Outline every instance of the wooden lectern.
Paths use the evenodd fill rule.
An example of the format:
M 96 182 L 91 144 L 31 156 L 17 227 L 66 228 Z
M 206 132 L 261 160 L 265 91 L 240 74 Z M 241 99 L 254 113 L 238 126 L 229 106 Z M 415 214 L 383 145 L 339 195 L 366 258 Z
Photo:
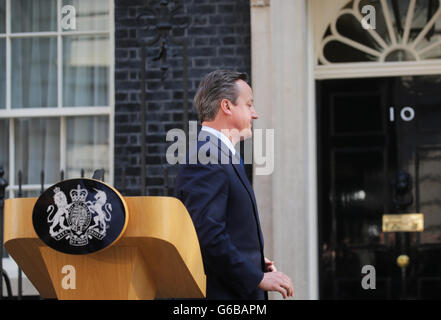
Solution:
M 4 236 L 6 249 L 44 298 L 102 300 L 173 298 L 205 298 L 206 282 L 198 239 L 191 219 L 185 207 L 178 199 L 169 197 L 124 197 L 130 214 L 128 224 L 125 231 L 117 242 L 109 247 L 94 253 L 83 255 L 64 254 L 49 247 L 37 236 L 32 223 L 32 214 L 37 198 L 9 199 L 5 201 Z M 75 271 L 75 288 L 62 288 L 67 272 L 63 266 L 73 266 Z

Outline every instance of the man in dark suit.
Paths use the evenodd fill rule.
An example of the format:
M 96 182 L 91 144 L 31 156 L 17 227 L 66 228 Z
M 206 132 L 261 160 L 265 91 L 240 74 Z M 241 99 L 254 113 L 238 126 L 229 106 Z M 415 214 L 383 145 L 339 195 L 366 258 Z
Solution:
M 277 272 L 273 262 L 265 258 L 263 253 L 264 243 L 259 220 L 256 202 L 252 187 L 247 177 L 239 154 L 234 147 L 237 142 L 252 136 L 252 120 L 259 118 L 253 105 L 253 95 L 245 74 L 232 71 L 218 70 L 206 75 L 200 84 L 194 100 L 202 127 L 198 141 L 197 149 L 189 153 L 186 164 L 180 166 L 176 182 L 177 197 L 183 202 L 191 216 L 199 239 L 207 282 L 206 299 L 267 299 L 266 291 L 278 291 L 285 298 L 294 294 L 291 280 L 281 272 Z

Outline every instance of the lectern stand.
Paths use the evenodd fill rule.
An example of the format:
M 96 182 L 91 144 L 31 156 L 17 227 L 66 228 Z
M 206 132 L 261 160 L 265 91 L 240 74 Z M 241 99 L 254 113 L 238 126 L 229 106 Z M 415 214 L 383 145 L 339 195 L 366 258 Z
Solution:
M 40 293 L 43 298 L 101 300 L 172 298 L 201 298 L 205 296 L 206 282 L 198 239 L 191 218 L 183 205 L 178 199 L 169 197 L 124 197 L 130 213 L 127 227 L 121 238 L 113 245 L 100 251 L 84 255 L 65 254 L 54 250 L 41 241 L 34 230 L 32 222 L 32 210 L 38 198 L 9 199 L 5 201 L 4 239 L 6 249 Z M 62 283 L 73 269 L 76 283 L 67 285 Z

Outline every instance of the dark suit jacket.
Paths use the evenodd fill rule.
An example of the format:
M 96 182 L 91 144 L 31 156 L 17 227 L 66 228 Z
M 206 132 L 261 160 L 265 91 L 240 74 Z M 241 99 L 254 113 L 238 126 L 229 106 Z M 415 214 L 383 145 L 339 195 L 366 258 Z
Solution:
M 236 157 L 237 164 L 233 164 L 233 157 L 227 146 L 210 133 L 208 141 L 198 142 L 197 152 L 202 148 L 209 157 L 211 164 L 203 164 L 198 161 L 194 164 L 188 164 L 188 160 L 194 158 L 196 154 L 190 154 L 186 165 L 180 165 L 176 182 L 176 188 L 177 197 L 183 202 L 192 218 L 198 237 L 201 249 L 205 272 L 207 277 L 207 299 L 266 299 L 266 293 L 257 287 L 264 275 L 263 235 L 261 231 L 254 192 L 242 166 Z M 220 164 L 221 155 L 228 160 L 228 164 Z

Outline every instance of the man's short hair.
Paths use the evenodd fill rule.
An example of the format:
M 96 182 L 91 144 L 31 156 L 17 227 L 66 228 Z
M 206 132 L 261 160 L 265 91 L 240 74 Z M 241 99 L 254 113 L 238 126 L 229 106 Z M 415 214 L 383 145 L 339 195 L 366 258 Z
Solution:
M 239 94 L 236 82 L 238 80 L 248 81 L 248 77 L 246 73 L 227 70 L 216 70 L 204 76 L 200 83 L 194 98 L 194 103 L 198 113 L 198 117 L 201 123 L 205 121 L 210 121 L 214 120 L 219 110 L 222 99 L 228 99 L 235 105 Z

